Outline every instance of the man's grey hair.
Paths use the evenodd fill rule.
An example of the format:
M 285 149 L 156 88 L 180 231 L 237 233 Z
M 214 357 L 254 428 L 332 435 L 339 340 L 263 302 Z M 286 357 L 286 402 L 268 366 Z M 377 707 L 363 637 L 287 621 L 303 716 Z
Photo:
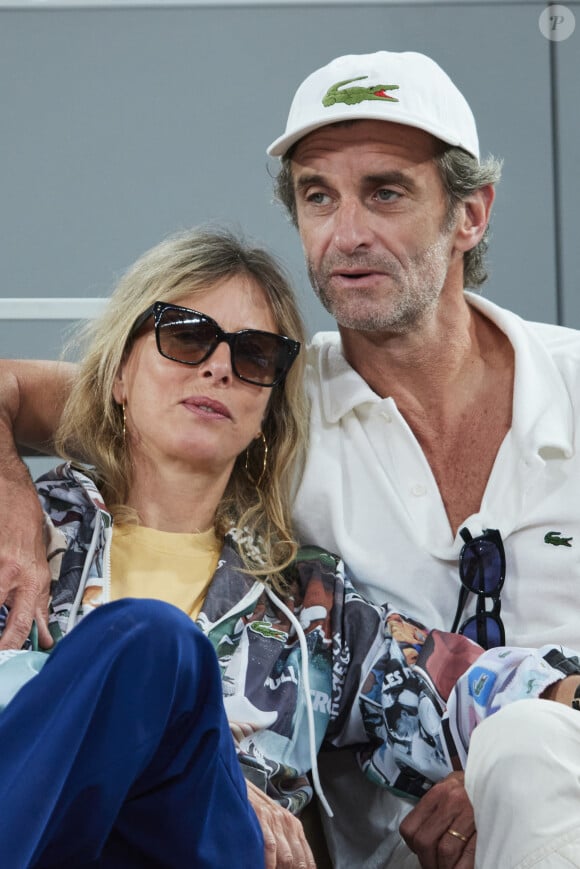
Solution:
M 489 184 L 497 185 L 501 177 L 502 161 L 492 156 L 479 163 L 473 156 L 457 147 L 448 147 L 435 157 L 434 161 L 439 170 L 440 175 L 447 197 L 447 221 L 451 225 L 456 213 L 457 205 L 477 190 Z M 478 288 L 484 283 L 488 276 L 485 261 L 485 256 L 488 248 L 490 227 L 489 223 L 478 245 L 464 253 L 464 287 Z
M 447 225 L 451 226 L 456 213 L 457 205 L 478 189 L 489 184 L 497 184 L 501 178 L 502 161 L 492 156 L 480 162 L 459 147 L 446 147 L 434 159 L 443 184 L 447 199 L 447 210 L 446 219 Z M 489 242 L 489 224 L 479 242 L 473 249 L 464 253 L 464 287 L 479 288 L 488 277 L 485 262 L 485 256 Z M 286 208 L 294 225 L 298 227 L 295 193 L 291 168 L 293 148 L 282 157 L 280 170 L 275 180 L 275 196 Z

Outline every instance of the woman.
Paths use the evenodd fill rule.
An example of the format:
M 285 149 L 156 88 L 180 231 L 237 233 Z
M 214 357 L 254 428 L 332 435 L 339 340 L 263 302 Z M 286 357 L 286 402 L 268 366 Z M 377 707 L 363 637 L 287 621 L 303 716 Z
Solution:
M 248 248 L 226 233 L 197 231 L 166 241 L 143 256 L 121 281 L 102 318 L 94 324 L 92 342 L 65 410 L 57 441 L 62 455 L 83 456 L 90 469 L 68 463 L 38 481 L 38 490 L 51 527 L 50 561 L 54 577 L 50 623 L 57 639 L 79 624 L 54 655 L 55 662 L 112 612 L 135 605 L 134 597 L 161 598 L 196 619 L 218 655 L 226 713 L 252 801 L 266 834 L 267 866 L 315 865 L 294 819 L 311 797 L 309 771 L 317 788 L 316 755 L 324 740 L 334 745 L 365 744 L 360 760 L 372 779 L 416 798 L 452 769 L 456 745 L 442 725 L 448 691 L 429 678 L 429 661 L 440 671 L 446 655 L 452 656 L 458 681 L 450 700 L 463 702 L 462 714 L 484 717 L 507 682 L 524 696 L 527 676 L 534 674 L 534 697 L 563 674 L 533 653 L 512 654 L 509 664 L 487 652 L 486 667 L 495 674 L 494 688 L 476 713 L 467 667 L 482 660 L 480 648 L 455 634 L 450 644 L 412 623 L 417 666 L 409 667 L 404 617 L 366 603 L 355 593 L 340 559 L 313 547 L 298 551 L 290 526 L 291 491 L 304 451 L 306 423 L 299 344 L 303 335 L 293 295 L 275 262 L 261 251 Z M 165 636 L 175 611 L 147 601 L 149 642 L 139 638 L 151 658 Z M 23 695 L 31 699 L 52 663 L 10 702 L 6 712 L 18 718 Z M 113 816 L 105 849 L 119 836 L 119 816 Z M 235 835 L 222 836 L 224 863 Z M 163 614 L 157 627 L 153 613 L 157 605 Z M 256 865 L 254 848 L 246 865 Z M 76 830 L 84 830 L 86 813 Z

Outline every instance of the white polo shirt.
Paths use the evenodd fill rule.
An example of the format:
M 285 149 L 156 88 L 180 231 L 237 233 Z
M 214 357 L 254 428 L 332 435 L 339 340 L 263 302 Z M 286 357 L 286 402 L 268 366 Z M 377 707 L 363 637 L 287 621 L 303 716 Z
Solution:
M 418 443 L 392 398 L 380 398 L 344 360 L 338 333 L 318 333 L 309 350 L 308 387 L 311 399 L 311 443 L 307 466 L 296 501 L 295 514 L 300 538 L 340 553 L 354 574 L 358 588 L 376 602 L 389 601 L 430 626 L 450 630 L 459 594 L 458 556 L 463 543 L 459 535 L 453 536 L 433 474 Z M 467 300 L 506 333 L 516 353 L 512 426 L 499 451 L 478 513 L 466 517 L 463 523 L 475 537 L 490 527 L 500 529 L 506 551 L 506 577 L 501 597 L 507 644 L 529 646 L 558 642 L 580 650 L 580 332 L 556 326 L 531 323 L 469 292 Z M 472 600 L 464 611 L 464 618 L 475 612 Z

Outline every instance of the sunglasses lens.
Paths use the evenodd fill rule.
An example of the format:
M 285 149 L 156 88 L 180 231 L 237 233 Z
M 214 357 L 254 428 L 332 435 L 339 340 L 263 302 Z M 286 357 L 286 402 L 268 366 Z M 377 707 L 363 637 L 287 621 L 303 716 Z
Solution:
M 168 309 L 161 315 L 158 332 L 161 352 L 172 359 L 191 364 L 199 364 L 207 357 L 216 344 L 217 336 L 214 326 L 198 315 Z
M 498 618 L 492 613 L 481 613 L 470 618 L 461 626 L 460 633 L 487 649 L 504 645 L 505 641 L 504 630 L 502 625 Z
M 287 371 L 292 360 L 287 343 L 282 337 L 272 334 L 249 330 L 236 334 L 233 349 L 233 362 L 237 375 L 255 384 L 270 385 L 278 381 Z
M 504 569 L 502 555 L 498 546 L 493 540 L 478 538 L 465 545 L 460 563 L 460 575 L 463 582 L 473 593 L 495 594 L 502 586 Z

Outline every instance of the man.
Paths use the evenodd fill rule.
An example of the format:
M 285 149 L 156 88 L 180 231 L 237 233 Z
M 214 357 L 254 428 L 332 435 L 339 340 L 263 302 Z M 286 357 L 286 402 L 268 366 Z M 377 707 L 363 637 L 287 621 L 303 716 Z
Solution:
M 451 629 L 460 596 L 458 562 L 464 539 L 498 528 L 505 551 L 505 585 L 489 619 L 491 632 L 504 626 L 507 644 L 538 645 L 548 639 L 580 648 L 578 585 L 580 581 L 580 511 L 575 510 L 580 473 L 577 443 L 580 414 L 580 333 L 558 327 L 533 325 L 463 290 L 485 281 L 483 257 L 499 162 L 480 159 L 475 121 L 466 100 L 435 62 L 418 53 L 380 53 L 337 58 L 302 82 L 292 103 L 285 132 L 268 149 L 283 160 L 276 188 L 300 232 L 312 285 L 324 305 L 337 319 L 339 334 L 316 335 L 310 350 L 311 449 L 295 508 L 300 536 L 342 553 L 364 592 L 376 600 L 390 599 L 428 624 Z M 367 785 L 350 758 L 330 755 L 323 783 L 336 818 L 327 824 L 336 866 L 416 866 L 396 831 L 408 805 Z M 475 841 L 473 820 L 458 773 L 426 795 L 403 823 L 402 834 L 426 867 L 471 866 Z M 489 818 L 476 803 L 482 866 L 512 866 L 537 846 L 532 818 L 510 857 L 499 857 L 481 836 L 502 842 L 501 818 L 513 820 L 508 795 L 506 813 L 499 805 Z M 523 816 L 534 787 L 528 780 L 519 798 Z M 460 625 L 476 611 L 474 599 L 454 619 Z M 565 838 L 574 832 L 556 829 Z
M 486 279 L 482 260 L 499 167 L 495 160 L 480 161 L 475 121 L 464 98 L 437 64 L 420 54 L 381 53 L 338 58 L 305 80 L 296 94 L 285 131 L 268 150 L 283 161 L 277 187 L 300 232 L 314 289 L 337 320 L 340 335 L 316 335 L 311 349 L 312 443 L 296 509 L 301 536 L 342 552 L 365 592 L 380 602 L 388 598 L 429 625 L 450 629 L 455 618 L 459 628 L 478 610 L 472 625 L 490 634 L 505 627 L 507 644 L 529 646 L 555 641 L 580 648 L 575 589 L 580 581 L 580 564 L 575 547 L 580 538 L 580 517 L 573 510 L 580 470 L 577 448 L 580 336 L 571 330 L 527 324 L 508 312 L 463 291 Z M 574 815 L 561 809 L 554 775 L 534 782 L 515 773 L 550 733 L 564 749 L 576 736 L 575 712 L 561 704 L 526 701 L 492 717 L 475 731 L 477 746 L 470 751 L 467 777 L 478 826 L 478 867 L 515 866 L 548 841 L 579 852 Z M 327 826 L 335 865 L 341 867 L 413 867 L 472 868 L 476 837 L 472 809 L 459 772 L 433 788 L 408 815 L 409 804 L 368 784 L 353 762 L 334 753 L 327 758 L 324 784 L 336 818 Z M 20 441 L 29 442 L 35 423 L 35 402 L 21 381 L 19 402 L 13 413 Z M 490 604 L 484 595 L 461 595 L 460 573 L 468 582 L 471 562 L 480 556 L 491 585 Z M 549 830 L 538 824 L 528 802 L 545 792 L 540 806 Z M 519 738 L 516 753 L 512 733 L 522 736 L 517 706 L 525 707 L 527 739 Z M 505 782 L 525 781 L 515 804 Z M 491 744 L 502 761 L 485 763 Z M 567 678 L 570 701 L 580 677 Z M 19 376 L 36 380 L 34 363 Z M 510 822 L 518 806 L 518 825 Z M 517 841 L 507 841 L 513 826 Z

